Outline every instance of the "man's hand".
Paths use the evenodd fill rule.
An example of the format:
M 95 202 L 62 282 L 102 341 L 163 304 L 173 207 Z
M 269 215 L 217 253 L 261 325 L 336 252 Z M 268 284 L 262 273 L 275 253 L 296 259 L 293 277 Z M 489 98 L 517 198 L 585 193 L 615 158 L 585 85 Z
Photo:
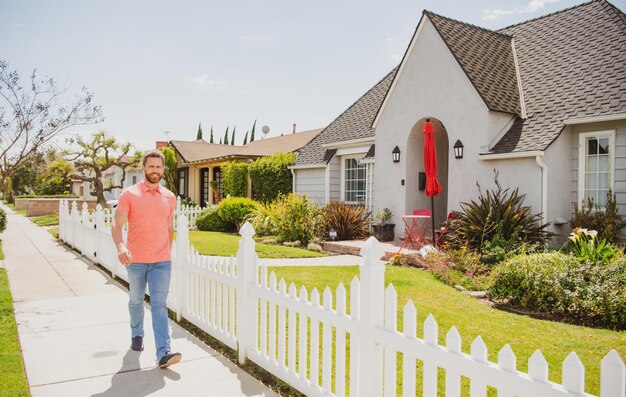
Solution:
M 118 258 L 120 262 L 121 263 L 125 266 L 128 266 L 132 261 L 132 256 L 130 252 L 123 243 L 118 248 Z

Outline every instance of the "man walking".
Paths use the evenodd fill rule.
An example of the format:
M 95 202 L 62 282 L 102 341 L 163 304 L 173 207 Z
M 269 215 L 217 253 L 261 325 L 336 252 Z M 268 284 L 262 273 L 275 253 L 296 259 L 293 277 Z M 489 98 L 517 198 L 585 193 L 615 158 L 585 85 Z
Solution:
M 143 305 L 146 286 L 149 288 L 153 330 L 155 338 L 156 354 L 158 364 L 162 369 L 178 362 L 182 359 L 181 353 L 171 353 L 170 348 L 170 339 L 168 321 L 168 312 L 166 301 L 169 290 L 171 269 L 171 246 L 174 235 L 173 220 L 176 203 L 175 195 L 159 183 L 164 173 L 164 155 L 156 150 L 145 154 L 142 159 L 142 167 L 145 179 L 138 183 L 123 190 L 119 198 L 113 220 L 112 231 L 113 240 L 117 248 L 119 261 L 127 267 L 129 284 L 129 306 L 131 333 L 131 348 L 136 351 L 143 351 L 143 332 L 144 309 Z M 122 239 L 122 227 L 128 220 L 128 237 L 126 246 Z

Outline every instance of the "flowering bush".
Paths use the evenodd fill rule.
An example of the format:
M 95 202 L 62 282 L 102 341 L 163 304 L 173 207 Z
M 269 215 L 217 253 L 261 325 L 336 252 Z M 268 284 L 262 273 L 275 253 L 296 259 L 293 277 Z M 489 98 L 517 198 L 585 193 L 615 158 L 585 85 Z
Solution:
M 528 255 L 520 255 L 507 260 L 496 266 L 492 274 L 492 284 L 489 291 L 490 299 L 506 299 L 511 305 L 561 317 L 580 324 L 589 325 L 600 325 L 617 329 L 626 329 L 626 261 L 623 256 L 609 263 L 589 261 L 580 262 L 576 257 L 557 252 Z
M 621 251 L 614 245 L 603 239 L 599 241 L 597 231 L 580 228 L 575 228 L 569 237 L 571 247 L 570 248 L 571 253 L 578 259 L 582 261 L 600 262 L 607 263 L 615 259 L 621 255 Z

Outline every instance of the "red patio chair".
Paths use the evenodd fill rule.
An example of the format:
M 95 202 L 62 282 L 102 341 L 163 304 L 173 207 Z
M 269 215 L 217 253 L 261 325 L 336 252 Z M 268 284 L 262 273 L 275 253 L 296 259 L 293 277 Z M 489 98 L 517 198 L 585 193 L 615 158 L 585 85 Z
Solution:
M 452 212 L 450 213 L 449 213 L 443 227 L 436 231 L 435 241 L 436 247 L 440 248 L 443 243 L 446 234 L 450 225 L 454 218 L 454 213 Z

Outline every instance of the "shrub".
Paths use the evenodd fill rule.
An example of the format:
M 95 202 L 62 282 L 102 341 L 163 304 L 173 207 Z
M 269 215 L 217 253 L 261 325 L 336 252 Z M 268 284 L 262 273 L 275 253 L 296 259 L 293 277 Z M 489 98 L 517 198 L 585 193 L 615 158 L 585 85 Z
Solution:
M 502 259 L 504 252 L 519 248 L 523 243 L 530 244 L 543 244 L 547 238 L 553 235 L 546 230 L 549 223 L 541 224 L 541 214 L 531 214 L 531 208 L 523 205 L 525 195 L 520 195 L 518 190 L 503 189 L 498 180 L 498 173 L 494 171 L 496 189 L 483 192 L 479 189 L 479 200 L 461 204 L 461 212 L 454 212 L 454 220 L 449 226 L 448 243 L 455 248 L 466 246 L 471 250 L 481 253 L 487 248 L 489 260 L 493 262 Z M 486 246 L 486 242 L 493 242 Z
M 576 203 L 574 206 L 574 216 L 570 221 L 570 225 L 573 229 L 580 228 L 597 231 L 600 239 L 615 244 L 620 243 L 623 237 L 622 230 L 626 225 L 626 221 L 618 213 L 618 208 L 615 195 L 610 189 L 607 194 L 607 202 L 606 206 L 603 210 L 589 198 L 583 202 L 580 209 Z
M 389 258 L 389 264 L 393 266 L 406 267 L 410 266 L 410 259 L 408 255 L 399 253 L 394 255 Z
M 295 153 L 276 153 L 276 154 L 258 159 L 249 165 L 249 173 L 252 184 L 254 190 L 255 198 L 261 202 L 265 203 L 273 201 L 281 195 L 289 194 L 292 190 L 292 176 L 291 171 L 288 167 L 294 164 L 295 160 Z
M 255 211 L 259 205 L 257 202 L 248 198 L 238 197 L 231 197 L 222 200 L 218 206 L 218 213 L 220 218 L 229 225 L 229 230 L 239 230 L 243 224 Z
M 496 266 L 492 275 L 492 285 L 489 292 L 492 298 L 508 300 L 512 305 L 562 317 L 576 323 L 587 325 L 601 325 L 618 329 L 626 329 L 626 260 L 622 257 L 607 264 L 596 262 L 580 262 L 575 257 L 556 252 L 531 255 L 520 255 L 507 260 Z
M 428 254 L 422 262 L 422 265 L 433 274 L 439 280 L 449 285 L 454 286 L 459 285 L 469 290 L 484 290 L 488 288 L 490 280 L 489 273 L 490 269 L 480 262 L 480 257 L 476 252 L 469 251 L 465 247 L 454 251 L 434 251 Z
M 383 225 L 390 221 L 393 216 L 393 215 L 392 211 L 388 208 L 382 208 L 384 209 L 379 209 L 374 215 L 374 220 Z
M 196 225 L 199 230 L 206 231 L 228 231 L 232 229 L 232 225 L 224 221 L 219 215 L 217 206 L 212 206 L 207 208 L 200 213 L 196 221 Z
M 243 162 L 234 161 L 224 163 L 221 167 L 222 171 L 222 180 L 223 198 L 229 195 L 232 197 L 246 197 L 248 188 L 247 178 L 248 174 L 248 164 Z
M 291 193 L 287 195 L 280 195 L 276 201 L 259 207 L 252 221 L 252 223 L 258 233 L 268 235 L 276 235 L 279 241 L 300 241 L 304 244 L 306 244 L 319 234 L 321 229 L 321 211 L 317 205 L 309 201 L 305 195 L 301 197 L 296 194 Z
M 370 214 L 365 207 L 358 205 L 350 205 L 340 201 L 332 201 L 323 207 L 323 213 L 325 236 L 332 229 L 336 230 L 338 240 L 349 240 L 366 238 L 369 234 L 369 227 L 371 222 L 369 218 Z
M 0 208 L 0 233 L 4 232 L 6 228 L 7 224 L 7 222 L 6 213 L 4 209 Z

